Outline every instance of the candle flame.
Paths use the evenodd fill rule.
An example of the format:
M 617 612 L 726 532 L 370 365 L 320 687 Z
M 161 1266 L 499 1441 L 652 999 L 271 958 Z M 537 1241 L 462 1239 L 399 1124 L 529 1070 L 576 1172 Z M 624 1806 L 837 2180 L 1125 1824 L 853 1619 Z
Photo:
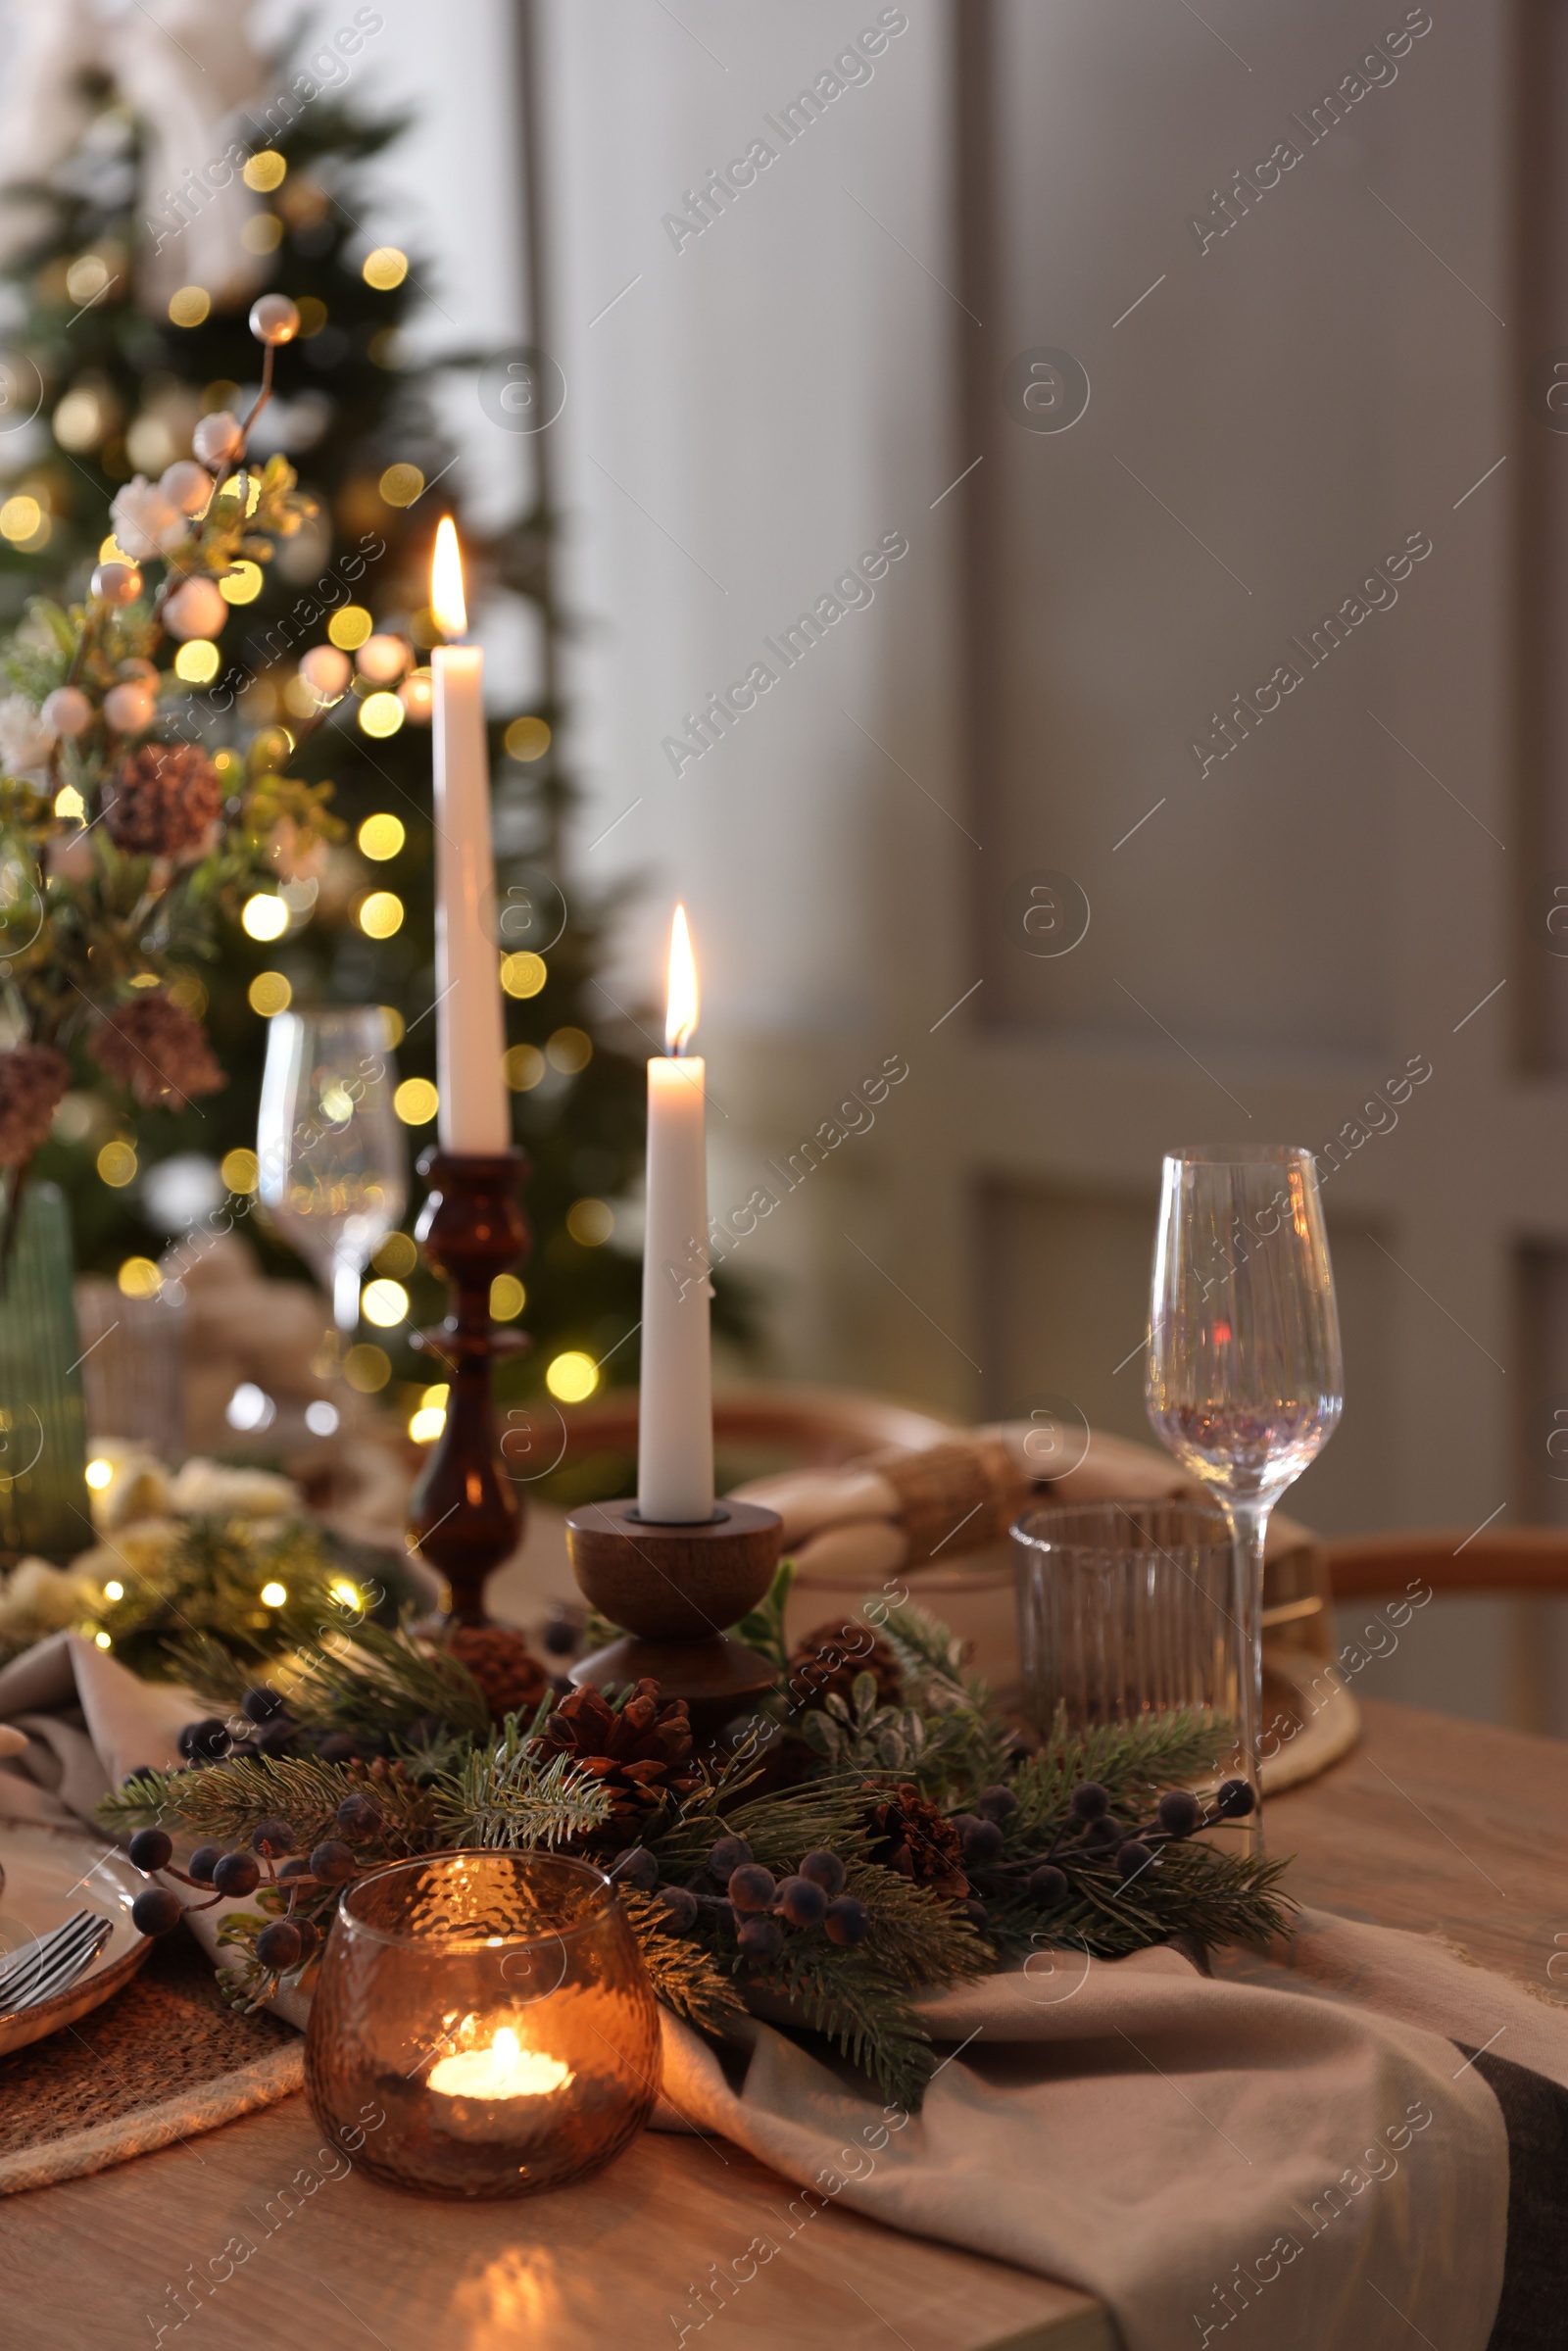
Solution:
M 665 1032 L 666 1052 L 677 1056 L 687 1052 L 698 1022 L 699 1004 L 697 976 L 684 907 L 678 904 L 673 918 L 668 963 L 667 1002 Z
M 569 2086 L 575 2075 L 562 2060 L 522 2046 L 515 2030 L 501 2026 L 489 2047 L 470 2048 L 441 2059 L 429 2072 L 429 2087 L 443 2095 L 494 2100 L 547 2095 Z
M 430 607 L 436 626 L 447 640 L 462 638 L 467 626 L 461 552 L 453 517 L 442 516 L 437 530 L 431 565 Z

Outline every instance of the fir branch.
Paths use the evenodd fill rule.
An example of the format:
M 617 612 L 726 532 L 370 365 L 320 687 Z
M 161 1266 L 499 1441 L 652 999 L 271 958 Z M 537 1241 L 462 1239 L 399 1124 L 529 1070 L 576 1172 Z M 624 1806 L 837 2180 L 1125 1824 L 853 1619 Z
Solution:
M 449 1651 L 418 1641 L 405 1624 L 392 1631 L 367 1620 L 341 1632 L 325 1625 L 303 1642 L 286 1685 L 290 1711 L 305 1728 L 394 1734 L 426 1716 L 481 1740 L 488 1738 L 491 1726 L 487 1702 L 472 1676 Z
M 822 2033 L 854 2064 L 871 2076 L 888 2100 L 916 2112 L 932 2070 L 930 2040 L 900 1980 L 864 1947 L 843 1953 L 814 1937 L 790 1943 L 778 1962 L 764 1970 L 751 1970 L 750 1981 L 760 1990 L 790 2002 L 808 2029 Z
M 612 1795 L 600 1777 L 574 1758 L 562 1753 L 544 1763 L 514 1715 L 487 1747 L 472 1749 L 459 1770 L 444 1776 L 434 1787 L 434 1816 L 447 1843 L 491 1848 L 515 1848 L 558 1844 L 571 1837 L 587 1837 L 607 1823 L 612 1810 Z
M 158 1825 L 227 1844 L 247 1841 L 251 1832 L 264 1818 L 282 1818 L 294 1832 L 297 1851 L 306 1851 L 335 1831 L 336 1809 L 348 1793 L 362 1791 L 371 1795 L 382 1812 L 382 1827 L 365 1850 L 387 1860 L 434 1848 L 439 1842 L 433 1795 L 411 1779 L 401 1766 L 329 1765 L 317 1758 L 270 1758 L 234 1757 L 200 1768 L 149 1774 L 127 1782 L 101 1802 L 95 1817 L 109 1834 L 121 1838 L 139 1826 Z
M 671 1931 L 658 1901 L 634 1889 L 622 1887 L 620 1894 L 658 1999 L 703 2031 L 721 2034 L 732 2018 L 745 2013 L 745 2004 L 735 1981 L 721 1971 L 708 1948 Z
M 1123 1724 L 1102 1725 L 1080 1735 L 1066 1732 L 1064 1709 L 1059 1707 L 1044 1749 L 1025 1760 L 1007 1782 L 1018 1803 L 1018 1826 L 1036 1837 L 1064 1818 L 1073 1788 L 1087 1781 L 1105 1787 L 1113 1813 L 1129 1817 L 1147 1810 L 1150 1794 L 1209 1775 L 1235 1747 L 1234 1728 L 1200 1710 L 1179 1710 Z

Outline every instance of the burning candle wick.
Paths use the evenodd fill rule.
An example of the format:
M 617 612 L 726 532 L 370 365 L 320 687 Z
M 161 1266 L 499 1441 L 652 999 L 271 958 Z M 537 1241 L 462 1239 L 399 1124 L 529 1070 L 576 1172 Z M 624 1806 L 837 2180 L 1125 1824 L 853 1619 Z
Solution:
M 522 2049 L 515 2032 L 504 2027 L 497 2030 L 492 2046 L 460 2051 L 437 2062 L 427 2079 L 430 2088 L 447 2095 L 496 2099 L 545 2095 L 568 2086 L 575 2077 L 564 2063 L 542 2052 Z

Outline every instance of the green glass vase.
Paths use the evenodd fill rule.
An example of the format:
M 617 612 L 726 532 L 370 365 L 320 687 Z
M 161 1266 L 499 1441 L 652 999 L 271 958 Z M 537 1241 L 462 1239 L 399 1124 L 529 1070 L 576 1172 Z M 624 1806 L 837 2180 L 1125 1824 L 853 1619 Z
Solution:
M 0 1275 L 0 1565 L 31 1555 L 62 1563 L 89 1546 L 94 1540 L 85 1476 L 86 1441 L 78 1336 L 74 1300 L 73 1251 L 67 1202 L 57 1185 L 34 1181 L 24 1190 L 17 1232 Z

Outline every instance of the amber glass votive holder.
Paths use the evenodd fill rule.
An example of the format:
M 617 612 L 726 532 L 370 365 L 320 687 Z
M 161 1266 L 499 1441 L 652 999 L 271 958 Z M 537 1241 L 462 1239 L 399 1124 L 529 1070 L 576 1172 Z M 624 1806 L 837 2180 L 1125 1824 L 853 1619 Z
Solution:
M 374 2178 L 408 2190 L 450 2198 L 528 2195 L 588 2177 L 613 2159 L 646 2124 L 660 2088 L 661 2037 L 655 1998 L 628 1920 L 610 1879 L 585 1861 L 542 1852 L 461 1850 L 415 1858 L 371 1873 L 346 1890 L 326 1944 L 306 2035 L 306 2087 L 320 2125 Z

